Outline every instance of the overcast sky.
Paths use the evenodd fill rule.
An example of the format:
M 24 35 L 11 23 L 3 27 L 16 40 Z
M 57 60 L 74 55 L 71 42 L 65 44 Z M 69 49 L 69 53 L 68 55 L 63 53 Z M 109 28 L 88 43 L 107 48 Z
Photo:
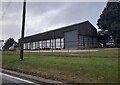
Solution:
M 54 29 L 65 26 L 73 24 L 82 22 L 88 20 L 97 28 L 98 28 L 96 24 L 97 24 L 97 21 L 104 8 L 106 5 L 106 3 L 104 2 L 68 2 L 64 3 L 66 2 L 28 2 L 27 5 L 26 23 L 25 34 L 25 36 L 27 36 L 43 32 Z M 3 3 L 2 4 L 2 11 L 0 11 L 1 15 L 2 13 L 3 15 L 4 13 L 2 21 L 1 19 L 0 22 L 2 22 L 1 26 L 2 24 L 2 36 L 0 36 L 0 39 L 4 39 L 5 40 L 9 38 L 10 37 L 14 38 L 17 42 L 20 37 L 21 30 L 22 14 L 22 2 L 14 2 L 8 3 L 10 2 L 5 2 Z

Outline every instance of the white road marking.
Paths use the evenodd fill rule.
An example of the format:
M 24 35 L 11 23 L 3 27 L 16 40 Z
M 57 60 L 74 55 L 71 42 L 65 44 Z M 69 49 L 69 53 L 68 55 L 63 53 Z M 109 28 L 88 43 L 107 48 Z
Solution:
M 23 81 L 23 82 L 35 84 L 35 83 L 27 80 L 16 77 L 12 76 L 2 73 L 0 73 L 2 75 L 7 76 L 13 78 L 17 80 Z

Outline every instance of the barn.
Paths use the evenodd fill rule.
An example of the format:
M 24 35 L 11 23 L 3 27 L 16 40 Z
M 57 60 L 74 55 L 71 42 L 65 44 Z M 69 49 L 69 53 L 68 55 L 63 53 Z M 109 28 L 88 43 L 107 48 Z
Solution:
M 75 24 L 64 27 L 49 31 L 42 33 L 37 34 L 25 37 L 24 40 L 24 49 L 27 50 L 42 49 L 43 51 L 43 49 L 47 50 L 52 49 L 83 49 L 96 48 L 98 45 L 97 35 L 97 31 L 95 27 L 88 21 L 86 21 L 84 22 Z M 19 42 L 20 44 L 20 40 L 19 38 Z

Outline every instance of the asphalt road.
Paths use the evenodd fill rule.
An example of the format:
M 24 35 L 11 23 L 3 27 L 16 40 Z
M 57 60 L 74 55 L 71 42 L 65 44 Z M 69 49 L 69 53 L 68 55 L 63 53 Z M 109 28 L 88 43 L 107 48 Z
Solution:
M 14 76 L 2 73 L 0 73 L 0 79 L 2 80 L 2 84 L 4 85 L 5 84 L 9 84 L 14 85 L 12 84 L 17 85 L 34 85 L 35 83 L 28 80 L 25 80 Z

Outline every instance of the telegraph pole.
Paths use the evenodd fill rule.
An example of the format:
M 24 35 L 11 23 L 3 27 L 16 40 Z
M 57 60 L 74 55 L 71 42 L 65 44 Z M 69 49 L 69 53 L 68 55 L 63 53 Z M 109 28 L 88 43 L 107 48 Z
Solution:
M 26 0 L 24 0 L 23 5 L 23 9 L 22 22 L 22 29 L 21 33 L 20 46 L 20 61 L 23 61 L 23 51 L 24 49 L 23 47 L 24 43 L 23 45 L 24 41 L 24 36 L 25 24 L 25 20 L 26 8 Z

